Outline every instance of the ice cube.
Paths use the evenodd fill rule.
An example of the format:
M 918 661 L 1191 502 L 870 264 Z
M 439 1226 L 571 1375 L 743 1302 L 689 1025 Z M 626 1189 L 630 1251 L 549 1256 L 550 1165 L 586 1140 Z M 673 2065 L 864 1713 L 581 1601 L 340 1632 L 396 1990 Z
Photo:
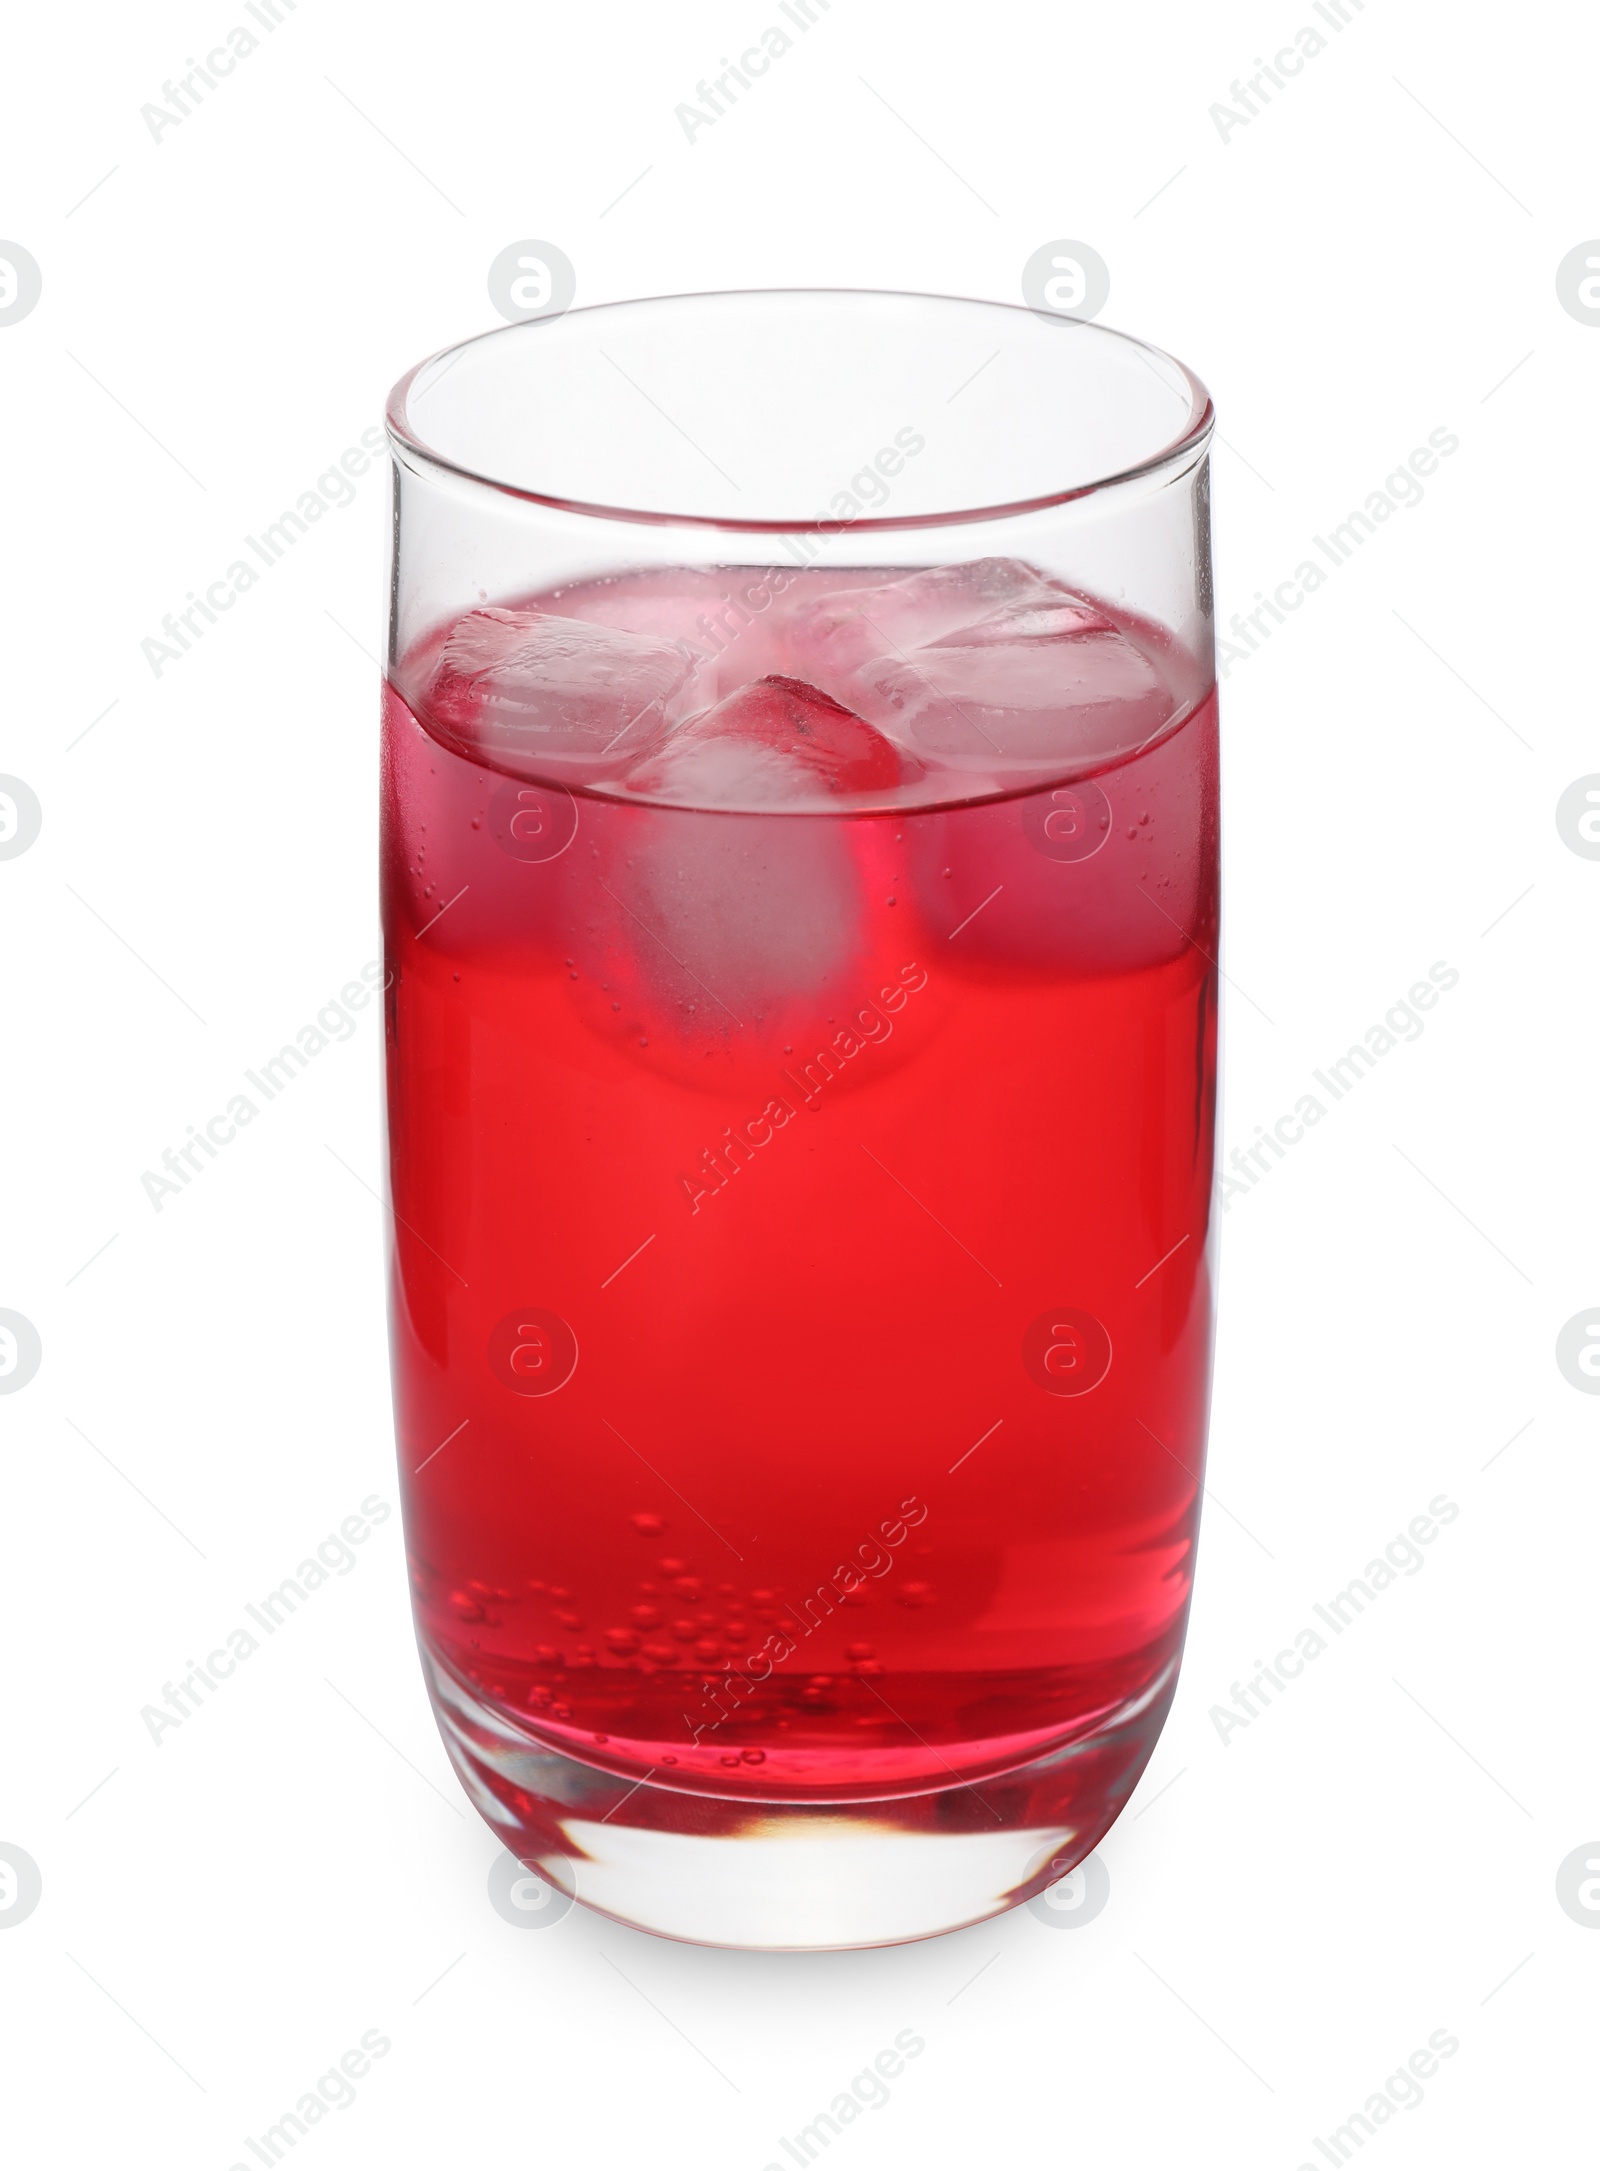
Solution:
M 923 645 L 936 648 L 958 648 L 987 646 L 1017 640 L 1038 641 L 1068 638 L 1087 632 L 1115 631 L 1111 621 L 1085 599 L 1063 596 L 1055 600 L 1007 605 L 973 624 L 963 626 Z
M 1087 605 L 1022 561 L 998 557 L 922 570 L 888 582 L 842 588 L 820 596 L 796 613 L 794 636 L 797 653 L 832 678 L 848 675 L 867 663 L 937 641 L 987 620 L 1000 610 L 1076 609 L 1103 625 L 1108 623 Z
M 581 988 L 594 988 L 600 1029 L 620 1045 L 647 1040 L 641 1060 L 648 1068 L 666 1065 L 703 1094 L 732 1062 L 755 1109 L 775 1090 L 784 1043 L 802 1041 L 870 975 L 858 959 L 867 914 L 862 893 L 860 832 L 877 833 L 885 823 L 774 818 L 771 808 L 694 810 L 646 804 L 614 806 L 590 832 L 600 858 L 568 855 L 575 899 L 574 960 L 584 970 Z M 594 873 L 605 886 L 595 895 Z
M 683 723 L 626 772 L 624 787 L 642 797 L 708 808 L 754 808 L 834 803 L 840 798 L 885 797 L 923 774 L 923 763 L 888 740 L 868 722 L 805 681 L 770 674 L 743 685 L 713 707 Z
M 447 736 L 517 776 L 587 776 L 611 773 L 635 759 L 681 709 L 680 697 L 699 659 L 686 644 L 527 608 L 488 607 L 470 612 L 445 639 L 427 701 L 428 713 Z
M 850 683 L 864 712 L 942 760 L 968 765 L 1074 766 L 1131 751 L 1156 733 L 1175 709 L 1172 694 L 1142 650 L 1107 622 L 1067 624 L 1068 612 L 1052 610 L 999 614 L 981 626 L 858 671 Z
M 1215 952 L 1216 877 L 1207 852 L 1214 850 L 1217 788 L 1216 708 L 1214 698 L 1135 758 L 1098 768 L 1093 778 L 1064 786 L 1053 776 L 1031 790 L 905 824 L 906 850 L 916 902 L 932 928 L 956 932 L 946 949 L 947 970 L 984 982 L 998 970 L 1036 972 L 1060 982 L 1142 970 L 1185 955 L 1197 972 Z
M 835 591 L 799 614 L 797 645 L 808 650 L 831 692 L 880 729 L 947 764 L 1010 773 L 1074 765 L 1130 750 L 1158 731 L 1174 709 L 1170 688 L 1139 645 L 1094 604 L 1018 560 L 995 558 L 914 573 L 900 581 Z
M 552 602 L 598 625 L 622 627 L 629 631 L 685 641 L 700 659 L 695 685 L 696 699 L 683 713 L 710 706 L 748 680 L 793 667 L 786 648 L 787 594 L 794 578 L 774 569 L 728 566 L 709 569 L 671 568 L 579 584 Z

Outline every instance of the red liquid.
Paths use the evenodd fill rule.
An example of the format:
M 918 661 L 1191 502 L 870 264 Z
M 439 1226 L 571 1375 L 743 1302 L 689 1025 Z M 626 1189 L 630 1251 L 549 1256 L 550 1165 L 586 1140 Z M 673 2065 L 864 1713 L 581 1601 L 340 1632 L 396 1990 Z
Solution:
M 967 689 L 897 736 L 894 694 L 828 671 L 796 619 L 816 594 L 891 576 L 810 574 L 611 754 L 557 731 L 524 755 L 499 723 L 478 728 L 431 640 L 385 701 L 384 882 L 398 1426 L 418 1624 L 433 1661 L 521 1731 L 601 1770 L 758 1802 L 910 1795 L 1000 1773 L 1144 1709 L 1142 1746 L 1112 1787 L 1124 1799 L 1170 1701 L 1191 1583 L 1210 1363 L 1208 1229 L 1214 1119 L 1217 757 L 1214 697 L 1194 702 L 1145 628 L 1101 638 L 1110 703 L 1051 758 L 1045 728 L 1012 742 L 969 692 L 1015 667 L 1004 643 L 959 658 Z M 694 617 L 732 574 L 616 582 L 548 601 L 549 611 L 705 643 Z M 703 757 L 712 788 L 760 801 L 764 730 L 811 764 L 801 811 L 728 811 L 630 800 L 680 795 Z M 747 695 L 695 756 L 680 713 L 771 674 L 803 684 Z

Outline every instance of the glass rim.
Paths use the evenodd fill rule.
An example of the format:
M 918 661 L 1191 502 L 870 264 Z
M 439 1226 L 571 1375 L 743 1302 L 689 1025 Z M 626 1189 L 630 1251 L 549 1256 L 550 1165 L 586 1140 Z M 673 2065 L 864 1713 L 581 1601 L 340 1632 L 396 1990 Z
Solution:
M 385 424 L 392 450 L 407 462 L 514 500 L 571 515 L 642 526 L 684 526 L 724 533 L 779 535 L 922 530 L 1005 519 L 1061 507 L 1177 467 L 1203 451 L 1215 427 L 1215 406 L 1205 385 L 1179 358 L 1132 334 L 1093 321 L 1062 316 L 1044 320 L 1117 342 L 1178 372 L 1190 395 L 1190 410 L 1180 433 L 1143 459 L 1090 481 L 1026 497 L 944 512 L 829 519 L 781 520 L 648 510 L 536 491 L 453 460 L 428 443 L 408 418 L 408 401 L 418 379 L 436 364 L 488 341 L 538 325 L 554 326 L 571 317 L 647 309 L 658 304 L 809 296 L 941 303 L 1040 319 L 1043 313 L 1029 305 L 914 290 L 841 287 L 774 287 L 692 290 L 680 293 L 625 298 L 500 325 L 450 344 L 413 365 L 393 386 L 385 405 Z

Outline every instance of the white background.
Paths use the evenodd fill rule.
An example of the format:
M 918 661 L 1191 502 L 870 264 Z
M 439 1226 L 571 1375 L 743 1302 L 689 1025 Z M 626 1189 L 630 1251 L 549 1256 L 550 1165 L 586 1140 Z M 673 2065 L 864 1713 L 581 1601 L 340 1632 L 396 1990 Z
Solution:
M 1387 2166 L 1565 2160 L 1588 2139 L 1597 1935 L 1556 1903 L 1557 1867 L 1600 1830 L 1592 1690 L 1596 1408 L 1556 1368 L 1557 1330 L 1600 1297 L 1589 1129 L 1595 864 L 1561 842 L 1556 798 L 1600 762 L 1592 663 L 1598 330 L 1559 305 L 1556 265 L 1600 228 L 1591 107 L 1597 37 L 1580 10 L 1368 4 L 1338 36 L 1301 0 L 1249 7 L 835 4 L 737 109 L 687 144 L 673 107 L 779 15 L 775 0 L 720 7 L 391 6 L 307 0 L 188 118 L 153 142 L 139 108 L 247 16 L 243 4 L 110 7 L 12 18 L 0 230 L 44 267 L 40 306 L 0 333 L 7 685 L 0 763 L 43 803 L 39 842 L 0 868 L 8 1077 L 0 1300 L 40 1330 L 42 1369 L 0 1408 L 5 1710 L 0 1836 L 39 1863 L 43 1901 L 0 1937 L 1 2112 L 17 2162 L 226 2167 L 368 2029 L 393 2049 L 295 2151 L 296 2164 L 762 2166 L 904 2028 L 927 2050 L 828 2154 L 858 2164 L 1299 2165 L 1437 2029 L 1460 2049 L 1361 2152 Z M 1438 959 L 1461 976 L 1427 1021 L 1226 1215 L 1211 1498 L 1178 1706 L 1132 1807 L 1103 1846 L 1111 1902 L 1067 1935 L 1025 1912 L 918 1947 L 796 1959 L 676 1947 L 576 1911 L 538 1934 L 504 1924 L 484 1891 L 497 1844 L 460 1797 L 431 1723 L 412 1646 L 397 1517 L 184 1728 L 153 1745 L 138 1714 L 370 1493 L 394 1501 L 378 1228 L 378 1034 L 373 1011 L 158 1215 L 139 1179 L 375 955 L 375 753 L 386 485 L 376 470 L 180 662 L 153 676 L 139 645 L 359 438 L 404 367 L 492 318 L 488 262 L 525 236 L 556 241 L 577 265 L 580 302 L 704 287 L 838 282 L 1017 298 L 1024 259 L 1052 237 L 1089 241 L 1112 268 L 1107 319 L 1182 355 L 1213 389 L 1219 624 L 1273 585 L 1441 425 L 1460 452 L 1225 683 L 1229 1015 L 1224 1150 L 1245 1145 Z M 1460 1516 L 1269 1713 L 1221 1741 L 1211 1710 L 1441 1492 Z M 1309 23 L 1328 47 L 1225 143 L 1207 109 Z

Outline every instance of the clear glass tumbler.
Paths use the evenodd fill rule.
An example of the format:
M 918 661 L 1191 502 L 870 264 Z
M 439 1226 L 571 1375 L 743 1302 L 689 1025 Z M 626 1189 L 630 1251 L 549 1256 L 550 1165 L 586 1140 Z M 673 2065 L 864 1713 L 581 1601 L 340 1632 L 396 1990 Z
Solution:
M 1194 1562 L 1209 1380 L 1218 913 L 1218 784 L 1207 499 L 1208 394 L 1180 363 L 1105 327 L 987 303 L 867 292 L 763 292 L 641 300 L 498 328 L 413 369 L 389 400 L 396 512 L 382 776 L 393 1358 L 408 1550 L 428 1689 L 461 1783 L 510 1853 L 582 1902 L 639 1927 L 712 1944 L 803 1949 L 893 1942 L 970 1923 L 1037 1894 L 1096 1846 L 1149 1758 L 1175 1689 Z

